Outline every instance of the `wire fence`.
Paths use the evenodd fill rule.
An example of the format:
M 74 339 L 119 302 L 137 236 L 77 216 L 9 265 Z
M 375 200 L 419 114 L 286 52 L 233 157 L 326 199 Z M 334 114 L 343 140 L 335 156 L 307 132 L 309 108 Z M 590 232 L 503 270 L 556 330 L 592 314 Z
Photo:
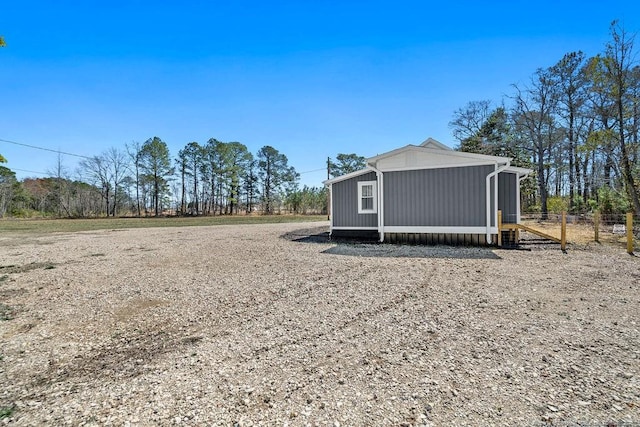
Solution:
M 606 214 L 589 213 L 585 214 L 566 214 L 566 219 L 567 225 L 581 225 L 594 226 L 597 221 L 599 221 L 600 229 L 604 231 L 608 228 L 612 228 L 616 224 L 626 224 L 626 214 Z M 562 214 L 549 213 L 545 216 L 539 213 L 529 214 L 522 214 L 521 219 L 522 221 L 554 224 L 555 223 L 561 223 L 562 219 Z M 640 226 L 640 215 L 634 215 L 633 217 L 634 231 Z
M 627 246 L 627 233 L 628 226 L 626 214 L 609 214 L 588 213 L 584 214 L 566 214 L 566 233 L 568 242 L 574 244 L 588 244 L 596 241 L 600 243 L 623 247 Z M 521 223 L 537 229 L 545 230 L 548 234 L 560 237 L 562 222 L 562 214 L 551 213 L 544 215 L 537 213 L 532 214 L 528 213 L 521 216 Z M 640 215 L 633 215 L 631 223 L 633 246 L 639 249 L 640 239 Z M 509 220 L 516 221 L 508 217 L 505 221 Z

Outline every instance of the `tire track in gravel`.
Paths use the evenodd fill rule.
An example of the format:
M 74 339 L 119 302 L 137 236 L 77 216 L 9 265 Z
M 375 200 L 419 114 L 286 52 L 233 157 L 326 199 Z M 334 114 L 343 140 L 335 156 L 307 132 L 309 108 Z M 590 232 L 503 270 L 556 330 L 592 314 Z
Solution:
M 310 285 L 303 287 L 292 287 L 289 283 L 285 283 L 281 286 L 274 290 L 264 290 L 263 294 L 266 298 L 262 299 L 253 298 L 249 300 L 250 304 L 244 301 L 234 301 L 234 304 L 226 308 L 225 312 L 232 313 L 232 316 L 219 317 L 213 322 L 206 326 L 207 328 L 215 328 L 220 327 L 231 328 L 238 327 L 245 323 L 247 318 L 253 318 L 256 322 L 267 316 L 268 309 L 275 307 L 280 303 L 285 300 L 297 301 L 303 296 L 327 287 L 327 283 L 321 281 L 317 281 Z M 349 267 L 334 270 L 332 274 L 339 274 L 340 276 L 353 270 Z M 248 314 L 256 314 L 255 318 Z M 263 310 L 256 310 L 257 306 Z
M 416 285 L 406 289 L 387 301 L 381 303 L 367 310 L 360 311 L 350 318 L 331 328 L 331 330 L 303 335 L 296 339 L 271 345 L 262 346 L 253 350 L 252 355 L 258 356 L 273 350 L 283 350 L 287 347 L 300 345 L 302 343 L 309 345 L 310 342 L 324 340 L 327 336 L 334 335 L 351 327 L 368 323 L 373 319 L 398 308 L 405 304 L 407 300 L 417 298 L 419 294 L 424 293 L 429 288 L 429 284 L 424 281 Z M 364 332 L 350 336 L 353 338 L 363 335 Z M 302 292 L 295 295 L 297 297 L 306 292 Z M 431 270 L 436 271 L 435 266 Z
M 301 348 L 317 348 L 328 357 L 333 355 L 333 348 L 322 349 L 321 342 L 331 341 L 331 336 L 340 336 L 342 332 L 353 328 L 353 332 L 337 342 L 351 341 L 367 334 L 366 325 L 389 313 L 402 311 L 403 307 L 419 300 L 428 301 L 424 297 L 432 286 L 429 280 L 421 280 L 401 289 L 394 288 L 389 294 L 391 298 L 383 300 L 367 309 L 359 311 L 326 330 L 316 332 L 300 329 L 293 340 L 287 335 L 278 336 L 278 341 L 270 345 L 262 345 L 249 350 L 249 359 L 258 360 L 262 363 L 267 363 L 266 367 L 270 367 L 269 360 L 278 359 L 279 354 L 289 354 L 287 381 L 279 389 L 266 387 L 262 384 L 256 388 L 258 411 L 265 411 L 264 403 L 277 402 L 281 405 L 292 400 L 315 401 L 319 392 L 318 385 L 328 381 L 334 383 L 339 387 L 347 387 L 345 378 L 326 376 L 322 365 L 329 363 L 334 368 L 342 363 L 334 357 L 330 359 L 320 356 L 314 361 L 307 359 L 297 360 L 292 355 L 298 352 Z M 384 351 L 379 352 L 368 348 L 365 353 L 352 360 L 360 366 L 369 365 L 391 381 L 397 364 Z M 228 391 L 231 400 L 245 403 L 232 406 L 228 409 L 239 417 L 246 413 L 248 403 L 246 392 L 239 386 Z M 403 419 L 415 419 L 414 409 L 406 408 L 403 412 Z M 429 277 L 438 271 L 436 267 L 432 267 L 430 271 L 423 274 Z M 264 316 L 252 318 L 251 323 L 260 324 Z M 344 375 L 348 376 L 351 370 L 345 366 L 342 370 Z M 348 356 L 343 363 L 351 363 Z M 321 403 L 320 409 L 324 408 L 325 403 Z M 243 357 L 242 362 L 247 362 Z M 430 310 L 425 306 L 424 310 Z
M 165 322 L 137 328 L 130 332 L 120 331 L 102 344 L 83 354 L 76 355 L 73 359 L 64 363 L 59 363 L 50 357 L 49 365 L 45 371 L 34 375 L 31 382 L 33 392 L 20 398 L 44 398 L 48 393 L 34 389 L 85 378 L 133 378 L 152 370 L 154 360 L 161 356 L 197 346 L 202 340 L 213 340 L 234 335 L 234 330 L 240 329 L 250 317 L 252 322 L 259 324 L 264 317 L 269 316 L 270 311 L 263 308 L 274 307 L 286 300 L 296 301 L 300 298 L 326 286 L 322 281 L 300 288 L 292 288 L 288 283 L 271 292 L 268 301 L 252 299 L 252 304 L 238 302 L 225 310 L 229 313 L 233 313 L 232 320 L 225 316 L 218 316 L 214 323 L 195 329 L 188 321 L 177 324 L 173 320 L 169 328 Z M 347 267 L 339 270 L 340 275 L 347 273 L 351 269 Z M 280 348 L 294 344 L 293 341 L 279 344 Z M 264 310 L 255 310 L 261 306 Z

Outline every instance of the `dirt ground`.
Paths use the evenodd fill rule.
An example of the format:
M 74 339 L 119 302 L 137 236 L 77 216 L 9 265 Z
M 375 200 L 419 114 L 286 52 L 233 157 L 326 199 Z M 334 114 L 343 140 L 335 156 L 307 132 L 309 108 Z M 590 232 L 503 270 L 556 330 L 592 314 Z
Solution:
M 556 246 L 525 251 L 329 242 L 322 234 L 328 223 L 320 223 L 112 230 L 40 235 L 0 234 L 0 425 L 328 425 L 337 426 L 488 425 L 595 425 L 640 423 L 640 260 L 616 247 L 595 244 L 570 247 L 565 255 Z

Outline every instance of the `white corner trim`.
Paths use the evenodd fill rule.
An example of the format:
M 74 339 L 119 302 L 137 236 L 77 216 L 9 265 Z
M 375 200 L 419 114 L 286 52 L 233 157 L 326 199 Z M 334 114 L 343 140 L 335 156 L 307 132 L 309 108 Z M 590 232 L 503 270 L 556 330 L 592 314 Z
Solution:
M 385 212 L 384 205 L 384 176 L 383 172 L 379 171 L 377 176 L 379 182 L 378 187 L 379 185 L 379 202 L 381 207 L 382 207 L 379 211 L 378 217 L 379 221 L 379 225 L 378 229 L 380 234 L 380 243 L 384 242 L 384 210 Z
M 329 196 L 328 201 L 329 199 L 329 204 L 328 211 L 330 220 L 329 229 L 329 233 L 331 236 L 331 231 L 332 233 L 334 219 L 333 210 L 334 203 L 333 198 L 333 183 L 330 183 L 328 187 Z
M 498 179 L 499 173 L 509 168 L 511 161 L 507 161 L 504 165 L 500 166 L 495 162 L 494 171 L 488 174 L 485 181 L 486 199 L 485 201 L 486 205 L 486 240 L 488 244 L 492 244 L 492 229 L 497 229 L 498 192 Z M 491 178 L 494 182 L 494 207 L 491 206 Z M 492 211 L 493 209 L 494 227 L 491 226 Z

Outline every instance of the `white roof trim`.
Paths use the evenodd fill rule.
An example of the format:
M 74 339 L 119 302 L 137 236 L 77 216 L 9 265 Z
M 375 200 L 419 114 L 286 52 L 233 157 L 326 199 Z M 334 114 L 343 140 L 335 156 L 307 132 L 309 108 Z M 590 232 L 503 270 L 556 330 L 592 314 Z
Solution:
M 526 175 L 530 174 L 534 171 L 533 170 L 526 168 L 517 167 L 513 166 L 511 166 L 505 170 L 503 171 L 506 172 L 511 173 L 515 173 L 519 175 Z
M 436 168 L 456 167 L 473 166 L 491 164 L 506 164 L 513 159 L 507 157 L 493 156 L 481 154 L 455 151 L 429 136 L 421 145 L 414 145 L 410 144 L 370 158 L 366 159 L 367 167 L 358 171 L 323 181 L 325 186 L 359 176 L 366 173 L 375 172 L 376 169 L 381 171 L 425 169 Z M 432 164 L 428 160 L 423 164 L 416 164 L 394 167 L 388 164 L 384 168 L 384 165 L 378 165 L 378 161 L 396 156 L 403 153 L 412 151 L 418 153 L 422 153 L 422 159 L 426 155 L 432 154 L 436 157 L 441 159 L 440 163 Z M 511 166 L 505 170 L 505 172 L 514 173 L 523 176 L 532 173 L 533 170 Z M 442 159 L 442 156 L 449 157 L 450 160 Z
M 421 147 L 430 148 L 436 148 L 444 150 L 452 151 L 453 150 L 449 147 L 430 137 L 423 141 L 420 145 Z
M 445 166 L 439 165 L 413 166 L 394 167 L 381 169 L 382 172 L 396 172 L 400 171 L 421 170 L 433 169 L 452 168 L 457 168 L 477 166 L 495 165 L 495 162 L 475 163 L 470 163 L 452 163 Z M 508 170 L 505 171 L 508 172 Z
M 324 186 L 328 185 L 355 177 L 371 172 L 375 172 L 372 168 L 368 167 L 365 168 L 357 171 L 356 171 L 343 175 L 327 180 L 323 181 Z
M 447 156 L 469 159 L 483 161 L 490 163 L 505 163 L 511 160 L 511 158 L 505 157 L 493 156 L 449 150 L 438 149 L 412 145 L 411 144 L 367 159 L 367 164 L 371 165 L 376 163 L 378 160 L 393 156 L 408 151 L 417 151 Z

